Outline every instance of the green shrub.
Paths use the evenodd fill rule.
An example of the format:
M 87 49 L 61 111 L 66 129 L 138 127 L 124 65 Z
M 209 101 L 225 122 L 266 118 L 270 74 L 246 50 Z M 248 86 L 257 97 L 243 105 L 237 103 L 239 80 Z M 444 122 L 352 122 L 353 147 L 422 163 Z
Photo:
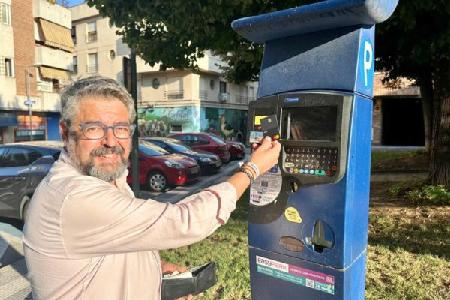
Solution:
M 411 190 L 406 193 L 406 198 L 414 203 L 419 204 L 442 204 L 446 205 L 450 204 L 450 192 L 442 185 L 425 185 L 419 188 Z

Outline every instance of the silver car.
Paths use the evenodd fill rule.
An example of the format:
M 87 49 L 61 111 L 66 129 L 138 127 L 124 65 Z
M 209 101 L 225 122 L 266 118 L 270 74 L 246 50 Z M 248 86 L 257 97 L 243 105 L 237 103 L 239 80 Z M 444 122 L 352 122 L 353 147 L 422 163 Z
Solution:
M 14 218 L 24 220 L 26 215 L 26 209 L 35 189 L 48 172 L 52 165 L 58 158 L 63 146 L 62 142 L 52 141 L 34 141 L 32 142 L 15 143 L 0 145 L 0 217 Z

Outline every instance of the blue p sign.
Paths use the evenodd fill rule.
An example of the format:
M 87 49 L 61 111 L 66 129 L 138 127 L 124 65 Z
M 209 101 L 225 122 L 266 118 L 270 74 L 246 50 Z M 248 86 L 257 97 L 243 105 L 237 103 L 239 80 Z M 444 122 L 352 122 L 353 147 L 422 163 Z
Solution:
M 371 44 L 369 41 L 365 41 L 364 48 L 364 72 L 365 86 L 367 87 L 369 83 L 368 81 L 369 73 L 371 70 L 373 66 L 373 49 Z

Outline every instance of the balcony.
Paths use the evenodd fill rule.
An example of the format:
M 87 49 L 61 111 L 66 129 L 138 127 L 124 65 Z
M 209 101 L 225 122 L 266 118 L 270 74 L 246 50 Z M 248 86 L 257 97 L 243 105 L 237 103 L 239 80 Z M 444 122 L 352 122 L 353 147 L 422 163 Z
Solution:
M 97 31 L 91 31 L 93 32 L 88 32 L 87 37 L 87 42 L 93 42 L 97 41 Z
M 42 97 L 41 95 L 42 102 L 41 106 L 42 105 L 41 109 L 44 111 L 60 111 L 61 109 L 61 104 L 59 94 L 56 92 L 42 92 Z
M 226 92 L 222 93 L 219 93 L 218 98 L 220 103 L 225 103 L 230 101 L 230 93 Z
M 208 99 L 208 91 L 206 90 L 200 90 L 199 93 L 199 97 L 201 101 L 207 101 Z
M 184 90 L 169 90 L 164 92 L 164 99 L 167 100 L 177 100 L 184 99 Z
M 34 12 L 34 18 L 41 18 L 69 29 L 71 28 L 71 14 L 68 9 L 58 5 L 54 5 L 45 0 L 34 0 L 34 6 L 33 4 Z
M 236 98 L 236 103 L 239 104 L 247 104 L 252 101 L 255 100 L 254 97 L 251 97 L 247 95 L 237 95 Z
M 98 71 L 98 65 L 87 65 L 86 68 L 86 72 L 89 73 L 97 73 Z
M 36 57 L 36 65 L 43 65 L 48 66 L 59 69 L 70 70 L 73 59 L 72 54 L 61 50 L 58 50 L 47 47 L 36 47 L 35 53 Z

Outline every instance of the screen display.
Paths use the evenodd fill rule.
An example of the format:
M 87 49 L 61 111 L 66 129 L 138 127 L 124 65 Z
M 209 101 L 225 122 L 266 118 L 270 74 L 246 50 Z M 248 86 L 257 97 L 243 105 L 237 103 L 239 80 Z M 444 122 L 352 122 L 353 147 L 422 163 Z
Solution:
M 328 141 L 336 141 L 336 135 L 337 111 L 337 106 L 325 106 L 321 107 L 299 107 L 286 110 L 287 124 L 287 140 L 311 141 L 313 140 Z

